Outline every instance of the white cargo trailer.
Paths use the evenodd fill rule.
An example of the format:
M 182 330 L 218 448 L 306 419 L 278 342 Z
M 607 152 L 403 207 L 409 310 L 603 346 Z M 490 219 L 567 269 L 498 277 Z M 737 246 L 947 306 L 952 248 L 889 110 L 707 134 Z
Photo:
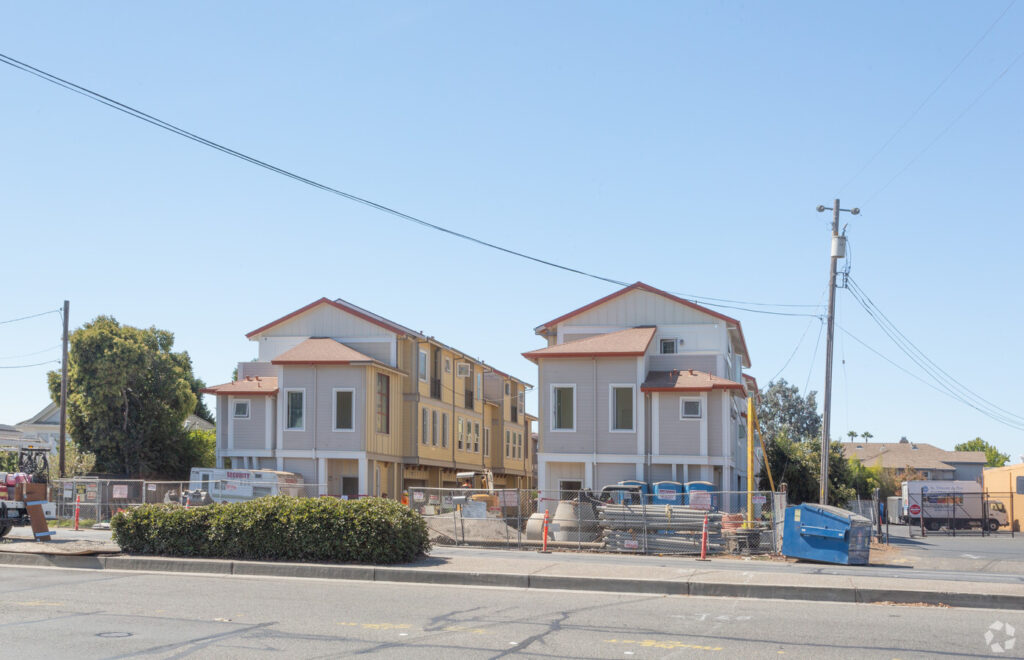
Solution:
M 943 526 L 962 529 L 975 525 L 994 531 L 1008 523 L 1005 507 L 1001 501 L 989 499 L 978 482 L 969 481 L 920 480 L 903 482 L 901 491 L 902 520 L 912 525 L 923 525 L 930 530 L 937 530 Z

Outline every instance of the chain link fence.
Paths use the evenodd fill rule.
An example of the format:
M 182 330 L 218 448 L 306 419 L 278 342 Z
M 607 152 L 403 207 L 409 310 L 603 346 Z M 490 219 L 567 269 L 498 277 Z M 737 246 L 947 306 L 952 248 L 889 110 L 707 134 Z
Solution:
M 538 548 L 544 546 L 544 522 L 547 517 L 547 548 L 646 554 L 700 554 L 705 520 L 708 525 L 708 553 L 769 554 L 780 550 L 786 496 L 781 493 L 761 492 L 751 493 L 749 499 L 746 492 L 703 492 L 668 496 L 649 495 L 629 490 L 594 493 L 587 491 L 568 491 L 449 489 L 415 487 L 408 490 L 409 506 L 424 517 L 434 543 L 441 545 L 465 545 L 514 549 Z

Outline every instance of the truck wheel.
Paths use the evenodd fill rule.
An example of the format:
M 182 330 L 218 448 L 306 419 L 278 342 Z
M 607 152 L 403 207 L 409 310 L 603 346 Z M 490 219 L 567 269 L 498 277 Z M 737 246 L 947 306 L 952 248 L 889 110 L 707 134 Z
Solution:
M 9 525 L 5 526 L 0 526 L 0 538 L 4 537 L 9 533 L 13 526 Z
M 926 529 L 930 531 L 938 531 L 940 528 L 940 523 L 937 521 L 927 521 L 925 524 Z
M 986 526 L 990 532 L 997 532 L 1000 526 L 997 520 L 993 519 L 989 519 Z

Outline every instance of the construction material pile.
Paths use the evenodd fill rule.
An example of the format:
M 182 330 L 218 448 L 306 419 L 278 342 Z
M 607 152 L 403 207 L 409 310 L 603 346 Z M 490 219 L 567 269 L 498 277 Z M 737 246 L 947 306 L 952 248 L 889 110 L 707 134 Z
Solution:
M 517 529 L 499 518 L 474 518 L 464 517 L 457 512 L 432 516 L 423 516 L 432 542 L 439 545 L 448 545 L 482 543 L 510 543 L 514 544 L 519 542 L 519 533 Z
M 708 552 L 718 552 L 723 549 L 722 526 L 722 514 L 685 506 L 661 505 L 628 505 L 602 504 L 597 507 L 599 523 L 602 529 L 602 537 L 608 549 L 613 551 L 660 554 L 699 554 L 701 550 L 701 540 L 705 514 L 708 521 Z

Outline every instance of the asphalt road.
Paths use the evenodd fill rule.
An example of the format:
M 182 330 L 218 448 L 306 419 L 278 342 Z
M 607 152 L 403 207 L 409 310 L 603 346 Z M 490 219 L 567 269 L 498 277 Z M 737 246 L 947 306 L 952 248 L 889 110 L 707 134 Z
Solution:
M 1008 644 L 1007 623 L 1024 636 L 1024 612 L 687 597 L 656 597 L 592 593 L 311 580 L 1 567 L 0 632 L 6 657 L 153 658 L 333 657 L 363 655 L 386 658 L 499 658 L 503 657 L 672 658 L 680 657 L 815 658 L 1017 657 L 1024 645 L 994 654 L 988 644 Z

